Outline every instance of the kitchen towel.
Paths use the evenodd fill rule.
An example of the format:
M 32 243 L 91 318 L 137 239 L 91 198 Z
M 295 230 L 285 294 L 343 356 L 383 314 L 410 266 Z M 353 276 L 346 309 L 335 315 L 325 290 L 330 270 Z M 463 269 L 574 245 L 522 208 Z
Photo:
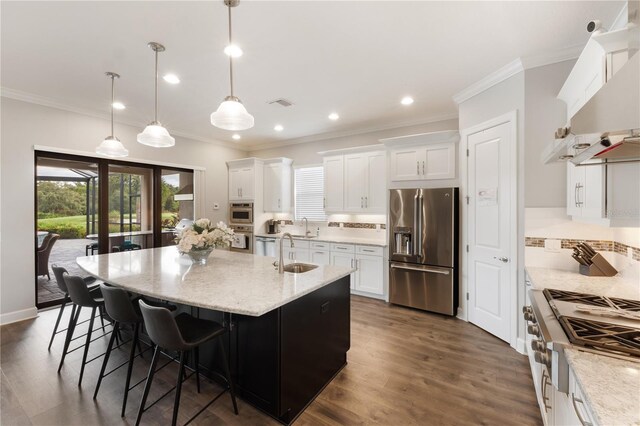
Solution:
M 246 249 L 246 236 L 242 234 L 237 234 L 233 236 L 233 240 L 231 246 L 234 248 L 242 249 Z

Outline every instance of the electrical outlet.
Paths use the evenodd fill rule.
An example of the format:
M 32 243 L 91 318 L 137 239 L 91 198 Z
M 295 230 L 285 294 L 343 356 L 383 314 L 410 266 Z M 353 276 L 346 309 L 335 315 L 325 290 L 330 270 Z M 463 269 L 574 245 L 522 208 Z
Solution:
M 557 239 L 545 239 L 544 246 L 544 250 L 547 252 L 560 252 L 561 250 L 561 240 Z
M 627 257 L 629 258 L 633 258 L 633 249 L 631 247 L 627 247 Z
M 344 223 L 341 222 L 339 226 L 341 230 L 342 229 L 344 228 Z

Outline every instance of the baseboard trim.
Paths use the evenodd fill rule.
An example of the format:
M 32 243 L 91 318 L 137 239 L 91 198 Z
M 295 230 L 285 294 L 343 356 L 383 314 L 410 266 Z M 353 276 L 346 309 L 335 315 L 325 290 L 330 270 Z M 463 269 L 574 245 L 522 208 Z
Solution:
M 38 315 L 38 311 L 36 307 L 32 307 L 26 309 L 0 314 L 0 325 L 6 325 L 12 323 L 26 320 L 36 318 Z

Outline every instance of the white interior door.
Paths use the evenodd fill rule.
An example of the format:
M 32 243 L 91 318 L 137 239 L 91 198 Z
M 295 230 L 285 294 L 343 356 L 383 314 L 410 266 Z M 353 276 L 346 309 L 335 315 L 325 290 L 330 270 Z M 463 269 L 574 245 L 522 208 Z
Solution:
M 512 292 L 516 292 L 517 284 L 510 264 L 517 259 L 511 259 L 512 245 L 512 237 L 516 232 L 516 218 L 511 205 L 517 202 L 514 195 L 516 179 L 514 164 L 516 160 L 515 140 L 511 137 L 512 123 L 508 122 L 469 135 L 467 140 L 469 152 L 468 164 L 469 224 L 468 238 L 469 246 L 468 268 L 469 278 L 469 320 L 480 327 L 509 343 L 511 333 L 513 309 L 511 301 Z

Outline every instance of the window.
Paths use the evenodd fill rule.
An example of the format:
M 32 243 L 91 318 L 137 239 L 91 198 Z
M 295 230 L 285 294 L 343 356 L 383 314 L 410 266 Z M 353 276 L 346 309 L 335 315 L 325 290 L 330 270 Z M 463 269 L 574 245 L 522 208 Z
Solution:
M 324 210 L 324 195 L 323 182 L 324 170 L 323 166 L 314 166 L 312 167 L 295 168 L 294 173 L 294 190 L 295 220 L 300 220 L 304 217 L 311 221 L 325 221 L 326 217 Z

